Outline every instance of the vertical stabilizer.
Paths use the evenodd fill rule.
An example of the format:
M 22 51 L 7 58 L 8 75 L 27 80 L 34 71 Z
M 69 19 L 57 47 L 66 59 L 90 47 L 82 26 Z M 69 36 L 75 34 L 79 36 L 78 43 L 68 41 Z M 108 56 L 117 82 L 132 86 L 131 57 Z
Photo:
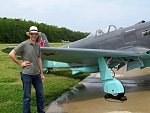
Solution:
M 43 33 L 39 36 L 38 41 L 39 45 L 40 43 L 40 47 L 50 47 L 49 41 L 48 40 L 45 34 Z

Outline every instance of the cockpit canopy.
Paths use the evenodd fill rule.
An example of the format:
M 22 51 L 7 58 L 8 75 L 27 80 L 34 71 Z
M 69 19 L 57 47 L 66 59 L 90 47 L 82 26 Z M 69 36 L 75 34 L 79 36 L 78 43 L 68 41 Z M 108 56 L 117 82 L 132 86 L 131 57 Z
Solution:
M 106 34 L 100 29 L 98 29 L 98 31 L 97 29 L 95 33 L 91 33 L 85 38 L 89 38 L 94 37 L 99 35 Z M 106 33 L 108 33 L 112 31 L 117 30 L 116 26 L 114 25 L 109 25 L 107 29 Z M 115 29 L 111 30 L 112 26 L 114 28 Z

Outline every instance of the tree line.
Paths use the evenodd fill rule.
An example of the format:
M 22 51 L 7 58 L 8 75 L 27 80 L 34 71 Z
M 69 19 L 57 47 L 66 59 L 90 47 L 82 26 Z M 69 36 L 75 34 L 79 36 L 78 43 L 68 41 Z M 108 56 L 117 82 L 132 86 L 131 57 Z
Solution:
M 32 21 L 28 21 L 20 19 L 14 19 L 3 17 L 5 18 L 0 18 L 0 43 L 19 43 L 29 38 L 26 34 L 27 31 L 29 31 L 29 27 L 33 25 L 38 27 L 38 30 L 46 34 L 47 38 L 48 38 L 49 42 L 61 42 L 63 40 L 73 42 L 80 39 L 84 38 L 90 33 L 85 32 L 85 33 L 78 31 L 73 31 L 68 29 L 64 27 L 58 28 L 57 26 L 49 25 L 48 25 L 44 23 L 39 23 Z

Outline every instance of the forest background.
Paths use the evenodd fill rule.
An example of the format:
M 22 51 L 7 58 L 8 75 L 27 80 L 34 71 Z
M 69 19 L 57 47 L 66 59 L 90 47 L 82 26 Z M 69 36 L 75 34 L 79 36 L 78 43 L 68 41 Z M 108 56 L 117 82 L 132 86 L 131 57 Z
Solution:
M 28 21 L 20 19 L 2 18 L 0 18 L 0 43 L 19 43 L 29 38 L 28 37 L 26 34 L 27 31 L 29 31 L 29 27 L 35 25 L 33 26 L 37 26 L 39 31 L 42 31 L 40 32 L 45 33 L 50 43 L 51 42 L 60 42 L 64 41 L 73 42 L 86 37 L 89 33 L 88 32 L 82 33 L 84 32 L 70 30 L 64 27 L 59 28 L 56 26 L 52 25 L 48 25 L 44 23 L 40 23 L 32 21 Z

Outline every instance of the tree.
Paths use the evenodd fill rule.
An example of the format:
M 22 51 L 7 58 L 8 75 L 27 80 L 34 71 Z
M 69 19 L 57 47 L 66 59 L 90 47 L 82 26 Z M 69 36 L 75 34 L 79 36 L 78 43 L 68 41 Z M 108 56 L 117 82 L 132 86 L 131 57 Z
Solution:
M 59 28 L 57 26 L 47 25 L 48 24 L 34 22 L 30 20 L 31 21 L 28 21 L 20 19 L 14 19 L 3 17 L 5 18 L 0 18 L 0 36 L 0 43 L 19 43 L 29 38 L 28 37 L 26 34 L 27 31 L 29 31 L 29 27 L 33 25 L 37 26 L 39 30 L 46 34 L 47 38 L 48 38 L 49 42 L 61 42 L 61 40 L 70 41 L 72 42 L 86 37 L 89 33 L 85 33 L 77 31 L 73 31 L 66 28 L 65 27 Z

